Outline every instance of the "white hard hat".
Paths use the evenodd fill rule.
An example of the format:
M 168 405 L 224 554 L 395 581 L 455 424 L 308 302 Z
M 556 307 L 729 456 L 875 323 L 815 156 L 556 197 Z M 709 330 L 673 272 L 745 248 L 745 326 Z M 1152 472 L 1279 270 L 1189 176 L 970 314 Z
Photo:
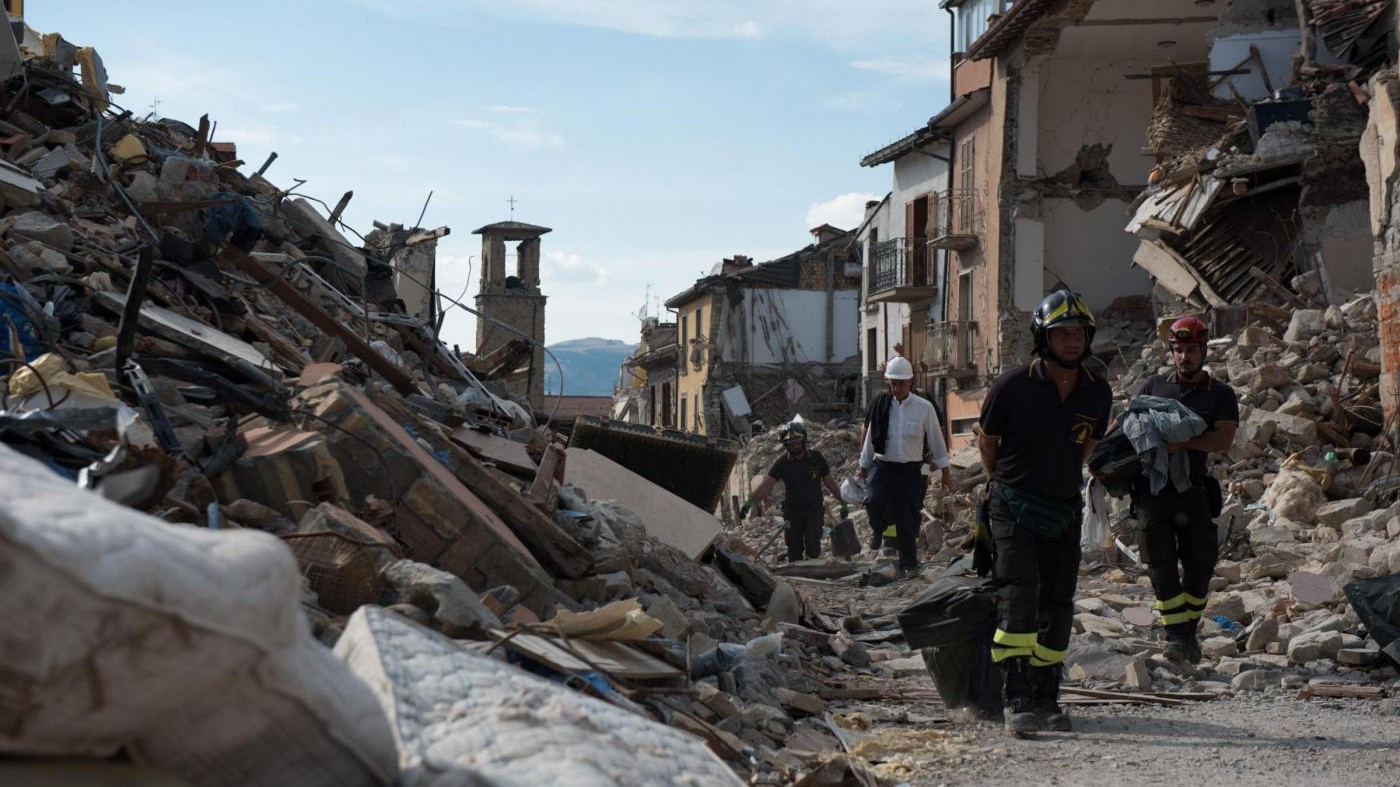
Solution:
M 885 368 L 884 377 L 890 380 L 909 380 L 913 378 L 913 370 L 909 361 L 900 355 L 890 359 Z

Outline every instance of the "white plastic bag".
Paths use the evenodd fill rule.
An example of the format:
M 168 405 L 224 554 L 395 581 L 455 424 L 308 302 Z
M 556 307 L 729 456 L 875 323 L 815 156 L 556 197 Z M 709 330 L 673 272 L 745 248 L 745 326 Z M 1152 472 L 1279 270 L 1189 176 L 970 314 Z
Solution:
M 1113 544 L 1105 488 L 1102 482 L 1096 478 L 1091 478 L 1085 488 L 1086 503 L 1083 518 L 1081 536 L 1081 547 L 1086 550 L 1098 550 L 1111 548 Z
M 841 499 L 847 503 L 856 504 L 863 504 L 869 497 L 869 485 L 867 480 L 852 476 L 843 480 L 840 486 Z

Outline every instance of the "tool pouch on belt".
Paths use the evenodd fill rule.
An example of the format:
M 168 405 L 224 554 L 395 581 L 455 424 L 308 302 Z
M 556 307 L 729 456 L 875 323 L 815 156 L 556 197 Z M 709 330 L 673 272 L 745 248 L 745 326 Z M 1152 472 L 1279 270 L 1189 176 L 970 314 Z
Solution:
M 1043 537 L 1052 539 L 1060 537 L 1066 528 L 1080 517 L 1082 505 L 1077 499 L 1065 500 L 1052 498 L 998 482 L 996 488 L 1008 507 L 1018 527 L 1026 528 Z

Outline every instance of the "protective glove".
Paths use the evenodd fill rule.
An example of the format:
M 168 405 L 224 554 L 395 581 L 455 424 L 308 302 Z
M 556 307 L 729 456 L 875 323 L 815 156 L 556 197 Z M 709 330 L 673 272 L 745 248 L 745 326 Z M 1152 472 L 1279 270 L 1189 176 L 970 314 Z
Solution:
M 739 517 L 743 521 L 747 516 L 753 505 L 753 500 L 751 496 L 750 498 L 746 499 L 740 508 Z
M 844 519 L 848 518 L 849 512 L 849 507 L 847 503 L 843 501 L 840 505 L 840 509 L 839 509 L 841 518 Z

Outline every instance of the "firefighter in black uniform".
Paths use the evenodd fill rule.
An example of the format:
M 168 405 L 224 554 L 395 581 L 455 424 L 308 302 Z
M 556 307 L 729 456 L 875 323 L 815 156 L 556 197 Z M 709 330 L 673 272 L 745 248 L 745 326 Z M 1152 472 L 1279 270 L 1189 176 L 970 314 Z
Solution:
M 1083 365 L 1095 332 L 1094 316 L 1078 296 L 1064 289 L 1045 296 L 1033 313 L 1031 326 L 1037 358 L 1000 376 L 988 390 L 980 415 L 981 433 L 978 444 L 984 467 L 990 469 L 988 526 L 995 548 L 993 576 L 998 589 L 998 627 L 994 634 L 992 658 L 1003 669 L 1006 730 L 1017 735 L 1048 728 L 1068 732 L 1071 723 L 1058 704 L 1061 672 L 1070 638 L 1080 555 L 1082 465 L 1093 445 L 1103 436 L 1109 420 L 1112 395 L 1107 381 Z
M 1221 508 L 1221 491 L 1218 482 L 1207 473 L 1207 454 L 1228 451 L 1233 444 L 1239 417 L 1237 397 L 1232 387 L 1211 377 L 1204 369 L 1209 328 L 1198 318 L 1185 316 L 1170 326 L 1169 341 L 1175 368 L 1169 375 L 1154 375 L 1145 382 L 1139 394 L 1179 400 L 1206 421 L 1207 431 L 1186 442 L 1170 444 L 1167 451 L 1188 451 L 1190 488 L 1180 493 L 1169 483 L 1156 495 L 1150 493 L 1146 477 L 1139 479 L 1132 498 L 1145 527 L 1144 545 L 1157 608 L 1168 637 L 1164 655 L 1174 660 L 1198 663 L 1202 657 L 1196 633 L 1203 612 L 1218 553 L 1215 519 Z
M 783 508 L 788 562 L 802 561 L 805 552 L 807 560 L 820 557 L 823 528 L 822 486 L 841 501 L 839 487 L 831 475 L 828 462 L 821 453 L 807 447 L 808 432 L 801 422 L 794 421 L 783 428 L 781 436 L 787 451 L 778 457 L 763 480 L 741 507 L 740 518 L 746 517 L 755 500 L 762 501 L 779 481 L 784 483 L 785 494 Z M 848 516 L 848 504 L 840 501 L 840 514 L 843 519 Z

